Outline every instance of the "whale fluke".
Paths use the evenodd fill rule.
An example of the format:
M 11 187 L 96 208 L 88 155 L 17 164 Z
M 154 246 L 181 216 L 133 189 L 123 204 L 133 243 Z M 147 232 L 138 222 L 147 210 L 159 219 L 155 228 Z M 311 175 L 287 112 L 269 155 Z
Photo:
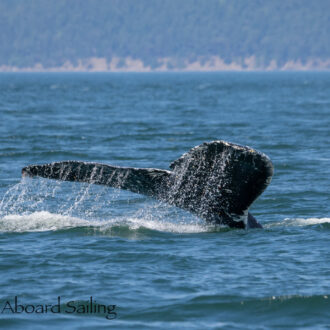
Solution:
M 152 197 L 189 211 L 211 223 L 227 225 L 234 228 L 262 227 L 248 211 L 249 207 L 254 201 L 266 188 L 270 182 L 273 174 L 273 166 L 270 160 L 266 155 L 248 147 L 222 141 L 211 141 L 195 147 L 170 164 L 170 170 L 166 170 L 150 168 L 143 168 L 121 167 L 89 162 L 71 161 L 54 162 L 49 164 L 27 166 L 22 169 L 22 176 L 38 176 L 51 179 L 82 182 L 104 185 L 127 190 Z

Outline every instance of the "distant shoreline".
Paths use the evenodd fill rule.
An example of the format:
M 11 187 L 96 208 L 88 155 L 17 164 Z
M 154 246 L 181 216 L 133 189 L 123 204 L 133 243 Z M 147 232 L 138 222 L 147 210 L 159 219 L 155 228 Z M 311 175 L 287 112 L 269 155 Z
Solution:
M 6 71 L 0 71 L 0 75 L 5 74 L 58 74 L 151 74 L 149 75 L 156 74 L 202 74 L 233 73 L 247 73 L 245 74 L 254 73 L 258 73 L 262 74 L 271 73 L 279 73 L 277 74 L 286 73 L 330 73 L 330 69 L 322 69 L 324 70 L 316 69 L 309 69 L 304 70 L 244 70 L 227 70 L 205 71 L 181 71 L 177 70 L 165 71 L 119 71 L 61 71 L 49 70 L 37 71 L 39 70 L 31 71 L 20 70 Z
M 78 60 L 76 66 L 67 60 L 63 65 L 52 67 L 44 67 L 40 62 L 30 67 L 23 67 L 0 65 L 0 72 L 92 72 L 146 72 L 236 72 L 270 72 L 293 71 L 330 71 L 330 59 L 325 60 L 317 59 L 313 59 L 303 62 L 300 60 L 286 62 L 284 65 L 278 65 L 276 61 L 272 60 L 267 66 L 259 66 L 255 57 L 253 56 L 243 59 L 240 63 L 236 62 L 227 63 L 219 57 L 214 56 L 205 61 L 199 60 L 192 62 L 186 60 L 178 62 L 176 59 L 168 58 L 157 59 L 159 65 L 155 67 L 145 64 L 142 60 L 129 57 L 125 58 L 119 58 L 115 57 L 110 60 L 95 57 L 81 60 Z

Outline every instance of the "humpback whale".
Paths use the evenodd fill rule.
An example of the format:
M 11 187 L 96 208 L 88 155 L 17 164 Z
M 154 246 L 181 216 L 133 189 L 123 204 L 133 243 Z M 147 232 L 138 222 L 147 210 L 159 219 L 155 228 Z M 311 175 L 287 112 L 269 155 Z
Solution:
M 150 168 L 121 167 L 90 162 L 74 161 L 64 161 L 38 165 L 30 165 L 22 169 L 22 175 L 33 177 L 37 176 L 51 179 L 82 182 L 110 186 L 116 188 L 125 189 L 139 194 L 143 194 L 191 212 L 209 223 L 220 225 L 226 225 L 233 228 L 263 228 L 248 211 L 250 206 L 269 184 L 273 175 L 273 166 L 268 156 L 249 147 L 231 143 L 220 140 L 216 141 L 207 142 L 195 147 L 170 164 L 169 170 Z

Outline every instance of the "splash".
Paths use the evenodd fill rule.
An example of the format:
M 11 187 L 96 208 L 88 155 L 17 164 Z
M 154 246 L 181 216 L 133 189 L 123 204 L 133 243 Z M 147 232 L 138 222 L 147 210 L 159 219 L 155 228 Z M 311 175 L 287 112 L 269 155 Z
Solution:
M 144 229 L 161 232 L 180 233 L 196 233 L 210 231 L 214 231 L 214 226 L 207 226 L 204 221 L 188 213 L 174 207 L 170 207 L 166 204 L 159 202 L 147 200 L 131 193 L 103 186 L 97 186 L 90 184 L 72 183 L 42 179 L 23 178 L 20 182 L 8 189 L 0 201 L 0 232 L 31 232 L 54 231 L 83 227 L 88 227 L 96 231 L 110 234 L 114 230 L 138 231 Z
M 89 215 L 93 216 L 97 211 L 107 207 L 120 198 L 120 191 L 113 189 L 110 194 L 107 187 L 94 186 L 89 184 L 68 183 L 59 181 L 48 180 L 40 178 L 36 179 L 22 178 L 20 182 L 9 188 L 5 193 L 0 201 L 0 219 L 7 215 L 15 214 L 24 215 L 42 211 L 46 211 L 57 214 L 61 214 L 69 216 L 88 217 Z

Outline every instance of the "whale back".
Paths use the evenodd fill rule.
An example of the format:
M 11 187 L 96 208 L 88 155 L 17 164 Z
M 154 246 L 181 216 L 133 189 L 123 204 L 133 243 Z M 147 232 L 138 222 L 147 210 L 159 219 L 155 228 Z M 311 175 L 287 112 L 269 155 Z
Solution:
M 223 141 L 212 141 L 193 148 L 171 164 L 172 174 L 172 180 L 168 194 L 173 204 L 193 212 L 210 221 L 221 223 L 233 221 L 246 223 L 247 219 L 248 209 L 253 202 L 266 188 L 270 182 L 273 174 L 273 166 L 270 160 L 266 155 L 248 147 L 230 143 Z

